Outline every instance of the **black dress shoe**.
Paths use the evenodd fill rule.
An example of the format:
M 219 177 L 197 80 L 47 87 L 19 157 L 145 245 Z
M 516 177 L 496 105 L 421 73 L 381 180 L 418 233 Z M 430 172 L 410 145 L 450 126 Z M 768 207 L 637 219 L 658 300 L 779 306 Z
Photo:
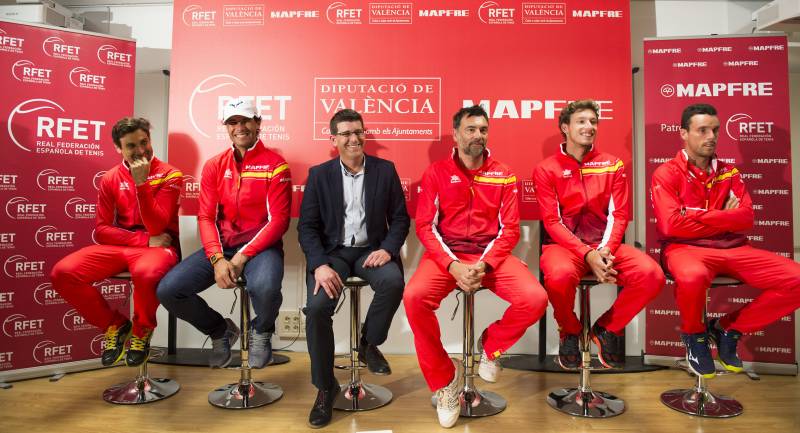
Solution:
M 320 428 L 325 426 L 330 423 L 332 416 L 333 404 L 341 388 L 337 385 L 335 387 L 328 390 L 319 390 L 314 404 L 310 412 L 308 423 L 311 428 Z
M 380 351 L 375 345 L 369 344 L 362 340 L 359 349 L 358 359 L 360 362 L 365 363 L 372 374 L 379 375 L 391 375 L 391 369 L 388 362 Z

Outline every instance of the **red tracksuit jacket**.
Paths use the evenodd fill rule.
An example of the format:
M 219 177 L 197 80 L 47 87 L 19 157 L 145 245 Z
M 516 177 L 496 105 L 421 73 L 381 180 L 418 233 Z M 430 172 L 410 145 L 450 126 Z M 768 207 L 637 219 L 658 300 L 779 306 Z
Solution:
M 291 177 L 288 165 L 282 157 L 269 149 L 259 140 L 252 148 L 247 151 L 241 161 L 236 160 L 234 147 L 224 151 L 205 163 L 202 173 L 198 215 L 198 225 L 207 258 L 225 248 L 243 245 L 239 251 L 250 257 L 254 256 L 279 242 L 289 226 L 291 201 Z
M 542 161 L 534 171 L 533 175 L 538 203 L 543 224 L 546 231 L 545 243 L 556 243 L 568 249 L 580 257 L 584 257 L 593 249 L 607 247 L 614 253 L 621 243 L 628 223 L 628 206 L 629 194 L 623 162 L 615 156 L 597 151 L 595 146 L 586 155 L 581 163 L 567 153 L 562 142 L 560 152 Z
M 153 157 L 151 161 L 150 172 L 144 185 L 136 186 L 126 163 L 121 163 L 105 173 L 100 182 L 96 219 L 95 239 L 101 244 L 110 245 L 148 247 L 150 236 L 167 232 L 172 238 L 172 246 L 179 249 L 178 222 L 178 210 L 180 193 L 182 186 L 182 173 L 174 167 Z
M 519 240 L 519 214 L 516 177 L 509 168 L 491 158 L 488 151 L 484 151 L 484 163 L 478 170 L 468 171 L 458 159 L 456 148 L 450 158 L 433 163 L 426 171 L 421 182 L 420 198 L 416 215 L 416 232 L 428 255 L 445 271 L 451 262 L 458 259 L 454 253 L 481 254 L 480 259 L 493 268 L 497 268 L 510 254 Z
M 711 173 L 705 173 L 695 166 L 689 163 L 686 151 L 680 150 L 675 158 L 658 167 L 652 177 L 651 193 L 656 219 L 656 225 L 659 239 L 668 243 L 673 242 L 713 248 L 731 248 L 749 243 L 747 237 L 739 232 L 751 229 L 753 224 L 753 215 L 752 202 L 739 172 L 736 168 L 715 158 L 710 162 Z M 739 200 L 738 208 L 731 210 L 722 210 L 727 198 L 734 194 Z

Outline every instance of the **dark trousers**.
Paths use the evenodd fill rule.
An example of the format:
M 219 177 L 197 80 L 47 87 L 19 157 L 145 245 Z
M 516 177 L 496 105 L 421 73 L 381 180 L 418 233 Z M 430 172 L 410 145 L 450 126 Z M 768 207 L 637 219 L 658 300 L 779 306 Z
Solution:
M 362 331 L 362 340 L 376 346 L 382 344 L 387 338 L 392 319 L 402 300 L 404 285 L 403 274 L 397 262 L 391 261 L 379 268 L 364 268 L 363 263 L 372 251 L 370 248 L 340 247 L 329 254 L 330 264 L 344 282 L 349 276 L 357 276 L 368 282 L 375 293 L 373 300 L 368 310 Z M 315 279 L 313 271 L 308 271 L 307 276 L 307 305 L 305 309 L 306 319 L 306 332 L 309 354 L 311 359 L 312 383 L 319 389 L 329 389 L 338 383 L 333 372 L 334 355 L 333 314 L 339 298 L 330 299 L 322 287 L 314 296 Z

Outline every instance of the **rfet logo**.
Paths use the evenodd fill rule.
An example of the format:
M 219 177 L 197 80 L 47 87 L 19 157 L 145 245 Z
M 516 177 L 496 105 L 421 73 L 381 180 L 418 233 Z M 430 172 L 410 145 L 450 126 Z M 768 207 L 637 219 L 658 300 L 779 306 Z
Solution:
M 65 304 L 65 301 L 52 286 L 50 282 L 40 283 L 34 290 L 33 295 L 34 301 L 38 304 L 44 306 Z
M 488 24 L 515 24 L 515 8 L 510 8 L 502 7 L 497 1 L 486 1 L 480 5 L 478 9 L 478 16 L 481 22 Z
M 105 91 L 105 83 L 107 78 L 105 75 L 93 74 L 88 68 L 81 66 L 72 69 L 69 73 L 69 81 L 74 87 L 86 89 L 98 90 Z
M 94 176 L 92 182 L 95 189 L 99 191 L 101 183 L 102 178 L 106 173 L 108 171 L 98 171 Z
M 195 199 L 199 198 L 200 187 L 200 183 L 198 179 L 191 175 L 183 175 L 183 188 L 181 194 L 181 199 Z
M 736 113 L 727 120 L 725 128 L 728 136 L 733 140 L 743 142 L 773 142 L 774 138 L 773 134 L 774 128 L 774 122 L 770 121 L 754 121 L 751 115 L 744 113 Z
M 50 225 L 46 225 L 39 228 L 35 233 L 35 241 L 40 247 L 47 248 L 74 248 L 74 240 L 75 232 L 65 231 L 60 231 L 54 226 Z
M 94 326 L 85 321 L 84 317 L 79 314 L 76 309 L 71 309 L 66 311 L 62 317 L 62 324 L 65 329 L 69 331 L 79 331 L 96 328 Z
M 67 216 L 72 219 L 94 219 L 96 215 L 96 203 L 88 203 L 83 197 L 72 197 L 65 204 L 64 209 Z
M 107 301 L 125 300 L 128 295 L 128 282 L 121 282 L 118 280 L 105 279 L 101 281 L 93 283 L 93 287 L 95 287 Z
M 42 84 L 51 84 L 52 69 L 42 68 L 37 67 L 31 60 L 19 60 L 12 65 L 12 74 L 15 79 L 23 83 Z
M 76 176 L 62 176 L 56 169 L 43 169 L 37 176 L 37 184 L 40 189 L 44 191 L 74 191 L 75 182 Z
M 43 114 L 29 115 L 40 111 L 51 110 L 63 113 L 67 112 L 61 105 L 49 99 L 36 98 L 23 101 L 14 107 L 8 115 L 7 127 L 10 138 L 18 148 L 29 152 L 32 150 L 21 143 L 15 134 L 15 129 L 20 128 L 26 131 L 35 131 L 36 138 L 27 140 L 35 143 L 36 153 L 60 155 L 95 156 L 102 157 L 104 153 L 99 142 L 105 121 L 61 117 L 57 115 L 52 117 Z
M 105 44 L 99 47 L 97 53 L 97 58 L 102 63 L 111 66 L 115 66 L 128 68 L 132 68 L 132 54 L 120 51 L 115 45 Z
M 15 292 L 11 291 L 0 291 L 0 309 L 14 309 L 14 302 Z
M 90 349 L 91 353 L 99 357 L 105 349 L 105 338 L 104 334 L 99 334 L 94 336 L 90 342 Z
M 14 369 L 13 360 L 12 360 L 14 352 L 9 351 L 7 352 L 0 352 L 0 369 L 5 370 L 9 370 Z
M 7 276 L 11 278 L 23 278 L 44 277 L 44 271 L 45 261 L 29 260 L 26 256 L 20 255 L 13 255 L 4 261 L 4 271 Z
M 25 315 L 17 313 L 9 316 L 4 320 L 2 325 L 3 333 L 8 337 L 14 338 L 41 335 L 44 333 L 44 319 L 30 319 Z
M 0 173 L 0 191 L 17 191 L 17 185 L 18 174 L 8 174 Z
M 362 15 L 363 9 L 359 8 L 348 8 L 344 2 L 336 1 L 329 5 L 326 10 L 326 17 L 330 24 L 342 24 L 347 25 L 362 24 Z
M 185 7 L 182 13 L 182 20 L 184 24 L 189 27 L 212 27 L 216 25 L 216 15 L 217 11 L 213 10 L 205 10 L 200 5 L 192 4 Z
M 0 232 L 0 249 L 16 249 L 15 243 L 16 233 L 12 232 Z
M 72 345 L 70 344 L 60 345 L 51 340 L 45 340 L 37 343 L 32 350 L 32 356 L 35 361 L 40 364 L 55 363 L 66 362 L 72 360 Z
M 42 48 L 45 54 L 51 57 L 61 59 L 78 61 L 80 60 L 79 55 L 81 47 L 67 43 L 60 37 L 56 36 L 52 36 L 47 38 L 43 41 Z
M 9 218 L 16 220 L 38 220 L 45 219 L 46 215 L 45 215 L 47 204 L 43 203 L 32 203 L 27 197 L 16 196 L 8 200 L 5 207 L 6 213 Z
M 24 38 L 15 37 L 10 35 L 4 30 L 0 28 L 0 52 L 6 52 L 19 54 L 23 53 Z

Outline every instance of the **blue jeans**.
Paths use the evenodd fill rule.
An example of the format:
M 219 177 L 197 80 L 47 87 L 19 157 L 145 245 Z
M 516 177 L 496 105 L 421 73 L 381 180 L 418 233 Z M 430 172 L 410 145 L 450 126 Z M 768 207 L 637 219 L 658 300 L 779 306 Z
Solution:
M 164 307 L 179 318 L 189 323 L 205 334 L 215 338 L 221 338 L 226 328 L 226 323 L 221 314 L 211 308 L 198 294 L 215 283 L 214 270 L 206 256 L 205 252 L 202 248 L 178 264 L 161 280 L 157 288 L 157 296 Z M 245 265 L 243 271 L 252 306 L 257 316 L 253 321 L 253 327 L 260 333 L 267 332 L 274 333 L 275 323 L 282 301 L 281 285 L 284 271 L 282 247 L 271 247 L 251 258 Z M 239 248 L 233 247 L 222 250 L 225 258 L 230 260 Z

